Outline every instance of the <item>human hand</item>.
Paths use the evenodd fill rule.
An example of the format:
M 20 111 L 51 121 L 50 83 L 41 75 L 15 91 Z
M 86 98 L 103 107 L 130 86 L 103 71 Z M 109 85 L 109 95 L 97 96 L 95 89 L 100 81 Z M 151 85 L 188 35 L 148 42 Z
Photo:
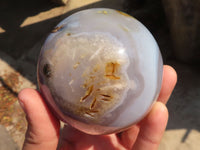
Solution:
M 103 135 L 89 135 L 81 132 L 69 126 L 65 126 L 60 136 L 60 123 L 58 119 L 50 112 L 38 91 L 31 89 L 26 89 L 22 90 L 19 94 L 19 101 L 25 112 L 27 116 L 28 127 L 24 143 L 23 150 L 57 150 L 55 149 L 64 150 L 102 150 L 127 150 L 131 149 L 136 150 L 157 150 L 166 127 L 168 119 L 168 111 L 165 105 L 167 102 L 172 92 L 177 81 L 177 75 L 174 69 L 169 66 L 164 65 L 162 86 L 157 102 L 153 106 L 151 110 L 145 118 L 137 124 L 132 126 L 127 130 L 117 134 Z M 60 138 L 60 143 L 58 143 Z

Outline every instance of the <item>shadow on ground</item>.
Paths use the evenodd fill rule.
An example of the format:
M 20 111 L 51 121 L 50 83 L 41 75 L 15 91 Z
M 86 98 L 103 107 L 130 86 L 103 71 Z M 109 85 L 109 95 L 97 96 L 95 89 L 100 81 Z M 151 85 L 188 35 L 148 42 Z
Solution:
M 0 41 L 1 49 L 2 49 L 7 52 L 13 56 L 18 57 L 32 45 L 34 44 L 37 39 L 38 41 L 38 37 L 42 36 L 44 33 L 41 27 L 45 28 L 44 24 L 36 24 L 32 26 L 28 26 L 23 28 L 20 27 L 23 22 L 24 22 L 26 18 L 36 15 L 41 12 L 49 10 L 57 6 L 48 0 L 32 0 L 28 1 L 24 0 L 13 1 L 1 0 L 0 3 L 0 27 L 2 27 L 5 31 L 6 32 L 0 34 Z
M 31 75 L 35 76 L 34 72 L 36 72 L 36 64 L 38 55 L 42 45 L 44 41 L 47 36 L 56 25 L 62 20 L 71 14 L 84 9 L 90 8 L 101 7 L 105 7 L 117 9 L 122 8 L 118 5 L 112 4 L 115 3 L 111 0 L 106 0 L 98 2 L 82 7 L 73 10 L 61 15 L 48 19 L 28 25 L 21 27 L 24 21 L 29 17 L 31 17 L 52 9 L 60 7 L 64 10 L 68 6 L 58 6 L 48 0 L 32 0 L 28 1 L 24 0 L 20 0 L 15 2 L 4 0 L 0 2 L 0 27 L 3 28 L 4 32 L 0 33 L 0 51 L 3 51 L 16 60 L 21 60 L 21 63 L 18 64 L 11 62 L 9 58 L 5 57 L 2 58 L 14 68 L 20 72 L 24 76 L 36 83 L 36 78 Z M 32 67 L 32 70 L 29 71 L 25 70 L 29 67 L 24 67 L 22 61 L 28 61 L 34 64 L 35 68 Z
M 169 110 L 169 121 L 167 129 L 187 129 L 186 133 L 185 134 L 182 138 L 182 143 L 186 140 L 189 135 L 191 130 L 196 129 L 194 130 L 200 131 L 200 101 L 200 66 L 190 65 L 178 63 L 179 62 L 170 61 L 169 64 L 173 66 L 176 70 L 178 75 L 178 81 L 175 89 L 167 105 L 167 106 Z

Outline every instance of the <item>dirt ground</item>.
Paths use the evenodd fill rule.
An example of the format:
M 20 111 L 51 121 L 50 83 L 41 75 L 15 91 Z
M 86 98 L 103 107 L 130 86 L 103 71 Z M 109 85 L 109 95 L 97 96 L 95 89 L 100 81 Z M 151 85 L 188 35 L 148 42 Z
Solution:
M 123 0 L 69 0 L 69 3 L 65 6 L 60 6 L 51 2 L 48 0 L 35 0 L 25 1 L 27 0 L 11 1 L 1 0 L 0 5 L 0 86 L 0 150 L 12 150 L 21 149 L 23 142 L 27 124 L 25 119 L 25 115 L 21 109 L 17 101 L 17 93 L 23 88 L 27 87 L 36 88 L 36 69 L 37 59 L 41 46 L 49 32 L 51 31 L 56 24 L 69 15 L 77 11 L 88 8 L 101 7 L 112 8 L 125 11 L 134 16 L 145 24 L 153 34 L 158 42 L 163 56 L 164 62 L 166 64 L 172 65 L 176 70 L 178 74 L 178 83 L 167 105 L 170 115 L 167 129 L 160 145 L 159 150 L 200 150 L 200 142 L 197 140 L 200 139 L 200 76 L 200 67 L 194 65 L 184 64 L 175 60 L 173 56 L 173 50 L 166 22 L 164 17 L 164 13 L 157 13 L 157 10 L 163 9 L 159 4 L 150 6 L 143 9 L 133 8 L 126 5 Z

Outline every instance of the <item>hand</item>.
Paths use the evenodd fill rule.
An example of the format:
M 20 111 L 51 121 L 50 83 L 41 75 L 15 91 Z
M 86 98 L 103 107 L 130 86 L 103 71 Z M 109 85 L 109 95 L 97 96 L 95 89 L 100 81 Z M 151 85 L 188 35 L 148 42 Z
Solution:
M 62 132 L 62 135 L 59 135 L 60 131 L 60 123 L 48 109 L 39 92 L 35 90 L 31 89 L 26 89 L 22 90 L 19 94 L 19 101 L 27 116 L 28 127 L 23 148 L 23 150 L 56 150 L 57 146 L 59 150 L 87 150 L 91 149 L 100 150 L 124 150 L 128 149 L 139 150 L 154 150 L 158 149 L 159 144 L 166 127 L 168 119 L 168 111 L 165 105 L 167 102 L 172 92 L 177 81 L 177 77 L 176 73 L 172 67 L 168 66 L 164 66 L 163 77 L 163 81 L 161 91 L 157 101 L 154 105 L 152 109 L 146 117 L 136 125 L 123 132 L 117 134 L 103 135 L 98 136 L 90 135 L 81 132 L 69 126 L 65 126 Z M 60 137 L 60 145 L 58 143 Z

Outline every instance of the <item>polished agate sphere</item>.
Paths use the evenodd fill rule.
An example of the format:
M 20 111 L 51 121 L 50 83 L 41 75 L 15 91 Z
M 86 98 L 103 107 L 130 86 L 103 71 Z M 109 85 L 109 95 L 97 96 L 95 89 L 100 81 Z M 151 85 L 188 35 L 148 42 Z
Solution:
M 99 8 L 97 9 L 90 9 L 78 12 L 66 18 L 56 26 L 48 37 L 43 46 L 38 61 L 38 81 L 40 90 L 47 104 L 55 115 L 61 120 L 77 129 L 89 134 L 98 135 L 119 132 L 127 128 L 141 120 L 149 111 L 153 103 L 157 98 L 161 88 L 163 67 L 162 58 L 157 43 L 149 31 L 138 21 L 134 18 L 122 12 L 110 9 Z

